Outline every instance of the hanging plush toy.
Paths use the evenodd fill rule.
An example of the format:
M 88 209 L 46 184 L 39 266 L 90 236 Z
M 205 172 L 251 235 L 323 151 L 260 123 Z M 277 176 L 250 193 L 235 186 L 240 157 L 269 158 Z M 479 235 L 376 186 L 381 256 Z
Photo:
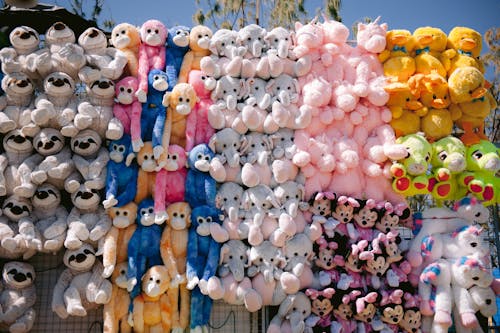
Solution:
M 133 305 L 132 322 L 134 332 L 142 333 L 145 332 L 170 332 L 172 325 L 172 308 L 169 303 L 169 299 L 168 292 L 170 284 L 170 278 L 169 273 L 166 267 L 162 265 L 155 265 L 146 271 L 142 283 L 142 293 L 137 296 L 133 301 Z
M 311 303 L 308 297 L 303 292 L 299 292 L 292 295 L 288 295 L 286 299 L 281 303 L 277 313 L 272 319 L 266 333 L 276 333 L 280 332 L 289 333 L 295 333 L 304 332 L 306 327 L 305 322 L 306 318 L 311 314 Z
M 32 209 L 31 204 L 27 199 L 14 196 L 9 196 L 4 202 L 2 207 L 4 216 L 0 217 L 0 238 L 1 242 L 0 253 L 3 258 L 14 259 L 22 257 L 26 260 L 33 256 L 36 252 L 37 244 L 35 238 L 35 228 L 32 220 L 28 219 Z
M 194 147 L 189 153 L 187 163 L 189 167 L 185 185 L 185 200 L 189 203 L 191 207 L 197 207 L 203 205 L 208 205 L 215 208 L 215 199 L 216 193 L 215 180 L 210 176 L 209 172 L 211 168 L 210 163 L 214 156 L 213 151 L 205 144 L 201 144 Z
M 207 296 L 208 291 L 207 287 L 208 281 L 215 274 L 220 253 L 220 245 L 210 236 L 210 224 L 213 222 L 220 224 L 220 211 L 212 206 L 203 205 L 193 206 L 191 217 L 191 226 L 189 231 L 186 273 L 187 283 L 187 287 L 191 291 L 191 310 L 190 331 L 194 333 L 200 333 L 206 329 L 209 321 L 212 304 L 211 298 Z
M 413 37 L 415 41 L 415 59 L 416 69 L 415 73 L 427 74 L 436 73 L 446 79 L 447 75 L 446 70 L 441 62 L 442 53 L 445 51 L 447 44 L 447 36 L 441 29 L 427 26 L 418 28 L 413 32 Z
M 112 287 L 112 291 L 110 301 L 104 305 L 103 312 L 103 332 L 106 333 L 131 332 L 132 328 L 128 322 L 128 310 L 130 303 L 130 299 L 127 290 L 127 277 L 126 279 L 127 265 L 126 261 L 118 264 L 111 277 Z
M 168 34 L 166 44 L 166 51 L 165 72 L 167 73 L 168 79 L 169 88 L 173 88 L 177 83 L 184 56 L 189 50 L 190 38 L 189 40 L 190 32 L 190 28 L 185 26 L 180 25 L 172 27 L 168 30 Z
M 145 103 L 147 99 L 148 87 L 148 74 L 152 69 L 163 70 L 165 66 L 166 51 L 165 47 L 168 31 L 161 21 L 155 20 L 149 20 L 144 22 L 140 29 L 140 36 L 142 42 L 139 47 L 138 64 L 138 71 L 139 87 L 136 96 L 141 103 Z
M 132 140 L 132 145 L 134 152 L 139 151 L 142 142 L 141 135 L 141 117 L 142 107 L 135 95 L 138 88 L 138 81 L 135 77 L 129 76 L 119 81 L 116 85 L 115 92 L 117 101 L 115 101 L 113 108 L 113 114 L 121 123 L 123 127 L 124 133 L 130 135 Z
M 160 244 L 162 229 L 161 225 L 155 224 L 154 218 L 153 199 L 147 198 L 139 203 L 138 208 L 136 221 L 137 227 L 128 243 L 127 249 L 128 253 L 127 286 L 127 290 L 129 291 L 131 300 L 140 294 L 141 286 L 140 282 L 147 269 L 153 266 L 162 264 L 162 260 L 160 254 Z
M 192 28 L 189 35 L 189 51 L 185 55 L 183 59 L 181 68 L 180 69 L 178 83 L 186 83 L 188 78 L 189 72 L 193 69 L 200 70 L 200 62 L 203 57 L 210 55 L 209 44 L 210 46 L 210 40 L 213 34 L 211 30 L 207 26 L 199 25 Z
M 0 320 L 0 328 L 5 331 L 22 333 L 29 332 L 32 328 L 36 319 L 36 313 L 33 308 L 36 301 L 36 289 L 34 283 L 36 275 L 33 267 L 27 263 L 11 261 L 7 263 L 3 266 L 2 279 L 2 290 L 0 294 L 0 304 L 2 308 L 2 317 Z
M 139 49 L 141 42 L 141 38 L 138 29 L 134 26 L 130 24 L 126 23 L 121 23 L 114 27 L 111 33 L 111 44 L 117 49 L 124 53 L 127 59 L 127 65 L 125 70 L 126 74 L 136 77 L 138 76 L 138 57 Z
M 472 66 L 478 69 L 484 74 L 484 66 L 479 57 L 481 53 L 482 45 L 482 38 L 480 33 L 468 27 L 454 27 L 448 35 L 447 46 L 447 50 L 443 52 L 441 59 L 449 77 L 456 69 L 461 67 Z
M 171 281 L 168 294 L 169 294 L 170 306 L 172 309 L 172 330 L 185 330 L 188 324 L 190 313 L 190 295 L 186 285 L 186 260 L 188 249 L 188 240 L 189 228 L 191 224 L 191 209 L 186 202 L 177 202 L 169 205 L 166 212 L 167 216 L 166 225 L 161 237 L 160 250 L 162 260 L 168 271 Z
M 407 82 L 409 77 L 413 75 L 416 69 L 415 65 L 415 61 L 411 55 L 415 45 L 415 41 L 410 31 L 402 29 L 397 30 L 391 30 L 387 32 L 386 37 L 387 44 L 385 49 L 379 56 L 380 61 L 383 63 L 384 70 L 384 74 L 390 78 L 391 83 L 390 87 L 398 87 L 397 82 Z
M 128 156 L 132 151 L 131 147 L 130 136 L 124 135 L 121 139 L 112 141 L 109 146 L 109 156 L 110 160 L 107 165 L 106 180 L 106 196 L 102 206 L 107 209 L 116 206 L 120 207 L 132 201 L 136 194 L 138 169 L 136 164 L 126 165 L 126 160 Z

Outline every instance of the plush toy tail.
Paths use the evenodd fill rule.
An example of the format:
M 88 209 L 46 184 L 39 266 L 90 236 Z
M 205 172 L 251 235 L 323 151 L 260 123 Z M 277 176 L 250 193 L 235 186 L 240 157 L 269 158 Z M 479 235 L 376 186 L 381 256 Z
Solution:
M 437 277 L 441 274 L 441 269 L 439 265 L 440 264 L 434 263 L 429 265 L 421 272 L 420 278 L 421 282 L 426 284 L 428 285 L 432 283 L 432 281 L 436 281 Z
M 422 239 L 421 247 L 421 251 L 422 257 L 426 258 L 430 257 L 433 246 L 435 241 L 434 237 L 431 236 L 427 236 Z

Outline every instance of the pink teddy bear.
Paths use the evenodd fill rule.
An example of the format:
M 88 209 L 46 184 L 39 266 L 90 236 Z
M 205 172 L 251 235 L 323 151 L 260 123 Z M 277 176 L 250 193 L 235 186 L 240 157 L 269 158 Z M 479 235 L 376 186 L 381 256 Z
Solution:
M 139 87 L 136 93 L 139 102 L 144 103 L 146 102 L 148 89 L 148 72 L 152 69 L 164 70 L 165 66 L 166 52 L 166 47 L 165 47 L 168 31 L 164 25 L 159 20 L 148 20 L 142 25 L 140 30 L 141 44 L 139 50 L 138 63 L 139 61 L 138 69 Z
M 359 198 L 363 197 L 364 179 L 360 165 L 361 161 L 361 155 L 359 147 L 355 140 L 347 138 L 341 138 L 333 147 L 333 153 L 336 163 L 335 171 L 332 175 L 328 190 L 336 193 Z
M 199 70 L 190 70 L 188 77 L 188 83 L 192 85 L 196 93 L 198 100 L 194 107 L 189 114 L 187 118 L 186 129 L 186 151 L 190 151 L 195 146 L 201 143 L 206 143 L 208 144 L 211 137 L 216 131 L 209 125 L 208 118 L 208 110 L 213 103 L 211 97 L 211 90 L 207 88 L 207 83 L 206 85 L 207 77 Z

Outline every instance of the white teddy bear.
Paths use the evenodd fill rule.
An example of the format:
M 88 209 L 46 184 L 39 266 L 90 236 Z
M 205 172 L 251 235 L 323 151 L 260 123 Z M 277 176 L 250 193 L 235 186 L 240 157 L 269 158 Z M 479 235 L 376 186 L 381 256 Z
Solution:
M 67 219 L 68 213 L 65 207 L 61 205 L 61 194 L 56 187 L 48 183 L 44 183 L 38 187 L 31 201 L 33 206 L 33 211 L 31 216 L 35 223 L 37 237 L 39 237 L 40 241 L 39 251 L 46 252 L 55 253 L 62 248 L 66 236 L 67 224 Z
M 3 146 L 5 151 L 0 168 L 0 173 L 4 175 L 3 183 L 0 182 L 0 195 L 10 195 L 14 194 L 21 197 L 27 198 L 31 198 L 36 190 L 36 186 L 32 183 L 31 175 L 33 171 L 42 160 L 42 156 L 37 154 L 32 154 L 33 147 L 29 137 L 22 135 L 21 131 L 17 129 L 10 132 L 3 138 Z
M 36 291 L 34 281 L 36 276 L 34 268 L 30 264 L 26 263 L 13 261 L 5 264 L 3 268 L 2 277 L 2 283 L 3 289 L 0 295 L 0 330 L 16 333 L 20 333 L 29 332 L 32 328 L 35 321 L 36 313 L 34 307 L 36 300 Z
M 101 250 L 104 237 L 111 227 L 112 223 L 106 211 L 99 204 L 101 200 L 99 193 L 96 189 L 86 187 L 85 185 L 81 185 L 78 189 L 71 194 L 71 199 L 74 206 L 67 218 L 67 224 L 68 228 L 66 238 L 64 242 L 64 246 L 69 249 L 76 249 L 80 247 L 83 241 L 98 243 Z
M 112 80 L 102 78 L 86 85 L 87 99 L 79 103 L 77 115 L 75 115 L 74 124 L 77 129 L 81 131 L 88 128 L 95 130 L 103 139 L 116 140 L 121 138 L 123 134 L 123 126 L 119 120 L 113 116 L 113 109 L 115 93 L 115 87 Z
M 35 61 L 33 61 L 33 67 L 29 70 L 36 70 L 41 77 L 45 79 L 51 72 L 60 71 L 66 73 L 75 80 L 77 79 L 79 70 L 84 66 L 86 61 L 83 50 L 79 45 L 75 44 L 76 39 L 73 31 L 65 24 L 61 22 L 56 22 L 45 32 L 45 47 L 36 52 L 37 55 Z
M 112 80 L 117 80 L 122 74 L 124 68 L 128 61 L 126 55 L 122 52 L 112 47 L 107 47 L 108 43 L 105 34 L 97 28 L 92 27 L 85 30 L 78 38 L 78 44 L 82 47 L 85 52 L 85 56 L 87 65 L 82 68 L 79 73 L 80 80 L 88 84 L 101 78 L 101 76 Z
M 24 135 L 34 136 L 39 130 L 37 126 L 31 122 L 31 113 L 34 108 L 34 85 L 25 73 L 15 72 L 4 76 L 1 86 L 5 93 L 5 96 L 0 96 L 0 133 L 6 133 L 15 129 L 21 129 Z
M 43 158 L 42 160 L 31 174 L 31 178 L 34 183 L 38 185 L 47 182 L 59 189 L 64 189 L 64 182 L 73 172 L 75 168 L 70 148 L 65 145 L 65 140 L 61 133 L 55 129 L 51 128 L 44 128 L 36 135 L 33 141 L 33 145 L 35 149 Z
M 76 135 L 79 130 L 73 125 L 73 120 L 75 116 L 77 104 L 74 92 L 76 87 L 75 82 L 68 74 L 61 72 L 54 72 L 45 77 L 43 84 L 43 92 L 35 99 L 35 107 L 31 115 L 31 119 L 33 123 L 40 127 L 48 127 L 60 130 L 63 135 L 68 137 L 72 137 Z
M 67 267 L 59 277 L 53 292 L 52 305 L 52 309 L 60 318 L 65 319 L 70 315 L 75 316 L 86 316 L 88 310 L 94 309 L 100 304 L 105 304 L 109 302 L 111 296 L 112 288 L 111 282 L 101 277 L 103 266 L 96 258 L 94 248 L 88 244 L 84 244 L 73 250 L 66 250 L 63 258 L 63 262 Z
M 31 65 L 36 57 L 36 51 L 38 51 L 40 44 L 40 40 L 38 32 L 32 28 L 27 26 L 20 26 L 11 31 L 9 38 L 12 47 L 6 47 L 0 50 L 0 63 L 2 63 L 2 70 L 4 73 L 23 72 L 34 82 L 39 80 L 40 78 L 36 72 L 30 69 Z
M 109 151 L 101 146 L 101 137 L 93 130 L 88 129 L 81 132 L 70 141 L 71 148 L 74 153 L 72 159 L 76 169 L 65 181 L 64 187 L 68 193 L 72 193 L 76 192 L 83 180 L 88 188 L 100 190 L 105 187 L 106 179 L 106 166 L 109 160 Z

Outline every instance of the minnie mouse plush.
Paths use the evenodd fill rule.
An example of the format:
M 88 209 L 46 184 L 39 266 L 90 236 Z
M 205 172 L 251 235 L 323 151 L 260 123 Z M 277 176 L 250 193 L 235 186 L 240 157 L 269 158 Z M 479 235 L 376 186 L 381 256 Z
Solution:
M 339 280 L 340 276 L 339 271 L 335 268 L 338 266 L 343 266 L 344 260 L 342 256 L 336 254 L 336 250 L 338 249 L 339 245 L 335 240 L 324 236 L 321 236 L 313 245 L 313 250 L 315 254 L 314 269 L 317 273 L 315 275 L 315 280 L 323 287 L 330 285 L 332 283 L 336 284 Z
M 369 241 L 373 239 L 374 226 L 379 219 L 379 212 L 375 200 L 371 199 L 366 200 L 358 200 L 359 206 L 354 210 L 354 214 L 353 218 L 357 231 L 359 234 L 359 239 L 363 239 Z
M 308 319 L 308 324 L 313 326 L 313 333 L 320 333 L 329 332 L 329 329 L 332 323 L 332 309 L 333 311 L 332 298 L 335 293 L 335 288 L 328 288 L 321 290 L 316 290 L 311 288 L 306 290 L 305 294 L 312 300 L 311 305 L 311 309 L 312 315 Z
M 336 294 L 332 297 L 331 301 L 333 308 L 332 312 L 334 319 L 331 326 L 331 333 L 351 333 L 355 331 L 357 327 L 356 322 L 352 319 L 355 299 L 362 293 L 358 290 L 351 290 L 349 289 L 346 291 L 337 290 Z
M 394 332 L 398 332 L 398 325 L 402 319 L 404 314 L 404 309 L 402 303 L 403 291 L 400 289 L 396 289 L 391 291 L 381 291 L 382 298 L 379 305 L 380 305 L 381 321 L 388 325 L 389 329 Z
M 355 228 L 354 224 L 352 223 L 354 215 L 354 209 L 360 207 L 359 203 L 356 199 L 349 197 L 345 196 L 341 196 L 336 199 L 332 201 L 332 212 L 333 222 L 335 226 L 335 231 L 337 231 L 344 235 L 348 235 L 351 240 L 357 240 L 359 235 Z

